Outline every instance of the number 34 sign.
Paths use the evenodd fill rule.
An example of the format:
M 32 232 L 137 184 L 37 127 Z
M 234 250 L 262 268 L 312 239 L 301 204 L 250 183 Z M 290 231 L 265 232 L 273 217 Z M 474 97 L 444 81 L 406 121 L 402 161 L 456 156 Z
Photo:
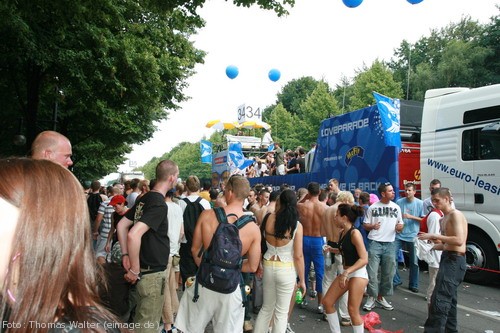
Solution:
M 249 105 L 241 104 L 243 105 L 238 106 L 237 112 L 238 122 L 240 124 L 247 121 L 260 121 L 262 116 L 261 109 L 260 107 L 253 107 Z

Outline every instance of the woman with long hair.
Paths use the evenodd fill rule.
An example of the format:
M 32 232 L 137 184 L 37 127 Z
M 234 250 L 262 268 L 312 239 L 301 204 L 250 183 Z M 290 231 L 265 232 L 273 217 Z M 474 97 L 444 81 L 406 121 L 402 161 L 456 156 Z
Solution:
M 297 199 L 295 192 L 287 189 L 280 193 L 276 207 L 276 211 L 268 215 L 264 226 L 267 249 L 263 256 L 263 281 L 264 297 L 263 304 L 256 321 L 254 332 L 259 333 L 267 333 L 272 318 L 272 333 L 284 333 L 287 328 L 288 307 L 297 283 L 304 293 L 306 289 L 304 276 L 303 241 L 303 232 L 302 225 L 298 222 Z
M 351 320 L 354 333 L 360 333 L 364 332 L 363 321 L 359 313 L 360 306 L 363 296 L 364 291 L 368 283 L 368 276 L 366 268 L 368 261 L 368 256 L 361 233 L 354 226 L 357 217 L 363 216 L 364 212 L 363 208 L 356 205 L 340 204 L 335 218 L 335 222 L 340 229 L 343 229 L 338 241 L 339 249 L 343 259 L 344 269 L 343 273 L 335 278 L 323 299 L 324 308 L 331 332 L 337 333 L 341 333 L 339 319 L 336 313 L 335 304 L 340 297 L 347 291 L 349 291 L 348 302 L 348 310 Z
M 0 197 L 18 212 L 17 224 L 10 245 L 10 251 L 0 253 L 1 257 L 9 259 L 5 277 L 0 283 L 2 287 L 0 305 L 3 323 L 2 328 L 7 332 L 106 332 L 120 332 L 114 318 L 99 302 L 97 286 L 101 283 L 91 245 L 91 237 L 89 225 L 89 213 L 83 188 L 72 173 L 59 165 L 47 160 L 35 160 L 24 158 L 0 159 Z

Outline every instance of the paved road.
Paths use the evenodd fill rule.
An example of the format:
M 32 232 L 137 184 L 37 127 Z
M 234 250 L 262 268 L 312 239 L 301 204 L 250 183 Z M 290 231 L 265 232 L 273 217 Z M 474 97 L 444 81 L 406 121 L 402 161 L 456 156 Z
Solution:
M 458 311 L 459 333 L 476 333 L 480 332 L 493 333 L 500 333 L 500 285 L 492 286 L 480 286 L 463 282 L 459 289 L 458 302 Z M 408 280 L 408 271 L 400 269 L 403 285 L 397 288 L 393 296 L 387 298 L 394 307 L 394 311 L 388 311 L 378 307 L 372 310 L 379 313 L 382 323 L 378 328 L 382 328 L 391 332 L 401 330 L 408 333 L 423 332 L 423 325 L 427 316 L 427 307 L 425 297 L 425 291 L 427 287 L 428 272 L 421 272 L 419 282 L 420 293 L 413 293 L 406 288 Z M 291 320 L 292 329 L 297 333 L 314 332 L 329 332 L 327 323 L 321 320 L 321 315 L 315 313 L 317 301 L 309 298 L 309 307 L 305 309 L 295 308 Z M 341 332 L 352 332 L 351 327 L 344 327 Z M 368 313 L 362 310 L 361 315 Z
M 466 283 L 462 283 L 459 289 L 458 302 L 458 320 L 460 333 L 500 333 L 500 284 L 487 286 L 483 286 Z M 400 268 L 400 274 L 403 282 L 402 286 L 396 288 L 394 295 L 386 298 L 394 307 L 394 311 L 388 311 L 378 307 L 371 310 L 379 313 L 382 324 L 376 327 L 392 332 L 405 333 L 423 332 L 423 325 L 427 316 L 427 305 L 424 294 L 428 284 L 428 272 L 420 271 L 419 285 L 420 293 L 413 293 L 406 288 L 408 280 L 408 271 Z M 317 301 L 308 297 L 309 303 L 307 309 L 302 309 L 298 306 L 295 307 L 290 322 L 292 329 L 297 333 L 329 332 L 328 323 L 322 320 L 322 315 L 316 313 Z M 342 327 L 342 332 L 352 332 L 352 327 Z M 213 333 L 212 329 L 208 328 L 204 333 Z M 362 315 L 366 314 L 366 311 L 361 310 Z

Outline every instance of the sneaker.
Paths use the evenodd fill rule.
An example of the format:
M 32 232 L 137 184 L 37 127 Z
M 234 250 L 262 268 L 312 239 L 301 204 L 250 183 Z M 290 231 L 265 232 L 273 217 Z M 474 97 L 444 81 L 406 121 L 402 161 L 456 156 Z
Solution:
M 287 323 L 286 333 L 295 333 L 291 328 L 290 323 Z
M 375 304 L 375 298 L 370 296 L 368 296 L 367 301 L 366 300 L 364 307 L 363 305 L 363 310 L 367 311 L 371 311 L 374 308 Z
M 414 293 L 418 293 L 419 292 L 418 288 L 415 287 L 411 287 L 408 289 Z
M 309 292 L 309 296 L 314 299 L 314 297 L 315 299 L 317 295 L 317 291 L 315 290 L 310 290 Z
M 319 305 L 317 309 L 317 310 L 319 314 L 323 314 L 324 313 L 324 309 L 323 305 Z
M 352 324 L 350 318 L 341 318 L 340 323 L 343 326 L 351 326 Z
M 392 305 L 386 301 L 384 297 L 380 298 L 382 299 L 377 299 L 377 301 L 376 302 L 380 305 L 386 310 L 392 311 L 394 309 Z
M 253 326 L 250 320 L 246 320 L 245 322 L 244 320 L 243 331 L 246 332 L 252 332 L 253 330 Z

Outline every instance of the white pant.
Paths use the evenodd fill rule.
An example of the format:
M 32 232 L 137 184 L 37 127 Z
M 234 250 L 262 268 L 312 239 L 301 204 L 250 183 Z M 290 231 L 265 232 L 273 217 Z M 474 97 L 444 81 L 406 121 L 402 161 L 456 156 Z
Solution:
M 203 333 L 208 323 L 212 321 L 213 327 L 213 331 L 219 333 L 243 333 L 244 311 L 240 286 L 238 286 L 234 292 L 230 294 L 224 294 L 216 292 L 204 287 L 199 284 L 198 289 L 199 298 L 197 302 L 193 302 L 195 285 L 194 282 L 191 286 L 186 288 L 182 296 L 177 316 L 175 320 L 175 326 L 183 332 L 188 333 Z
M 343 273 L 344 269 L 343 270 L 342 256 L 339 254 L 335 254 L 335 262 L 330 266 L 325 266 L 325 270 L 322 284 L 324 295 L 326 293 L 333 282 L 337 276 Z M 350 319 L 347 303 L 348 303 L 348 290 L 338 299 L 338 312 L 341 318 Z
M 264 267 L 263 282 L 264 296 L 262 308 L 259 312 L 254 329 L 253 333 L 268 333 L 269 325 L 274 312 L 274 317 L 272 329 L 272 333 L 281 333 L 286 331 L 288 319 L 288 312 L 290 303 L 296 282 L 297 275 L 293 263 L 283 263 L 279 261 L 264 260 Z

